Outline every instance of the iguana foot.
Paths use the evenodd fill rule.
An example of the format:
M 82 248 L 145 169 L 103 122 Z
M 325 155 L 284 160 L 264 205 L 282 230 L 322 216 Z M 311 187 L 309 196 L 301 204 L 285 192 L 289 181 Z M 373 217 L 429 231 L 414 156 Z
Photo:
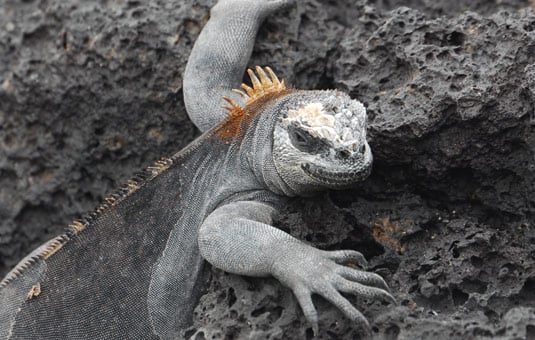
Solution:
M 318 315 L 311 298 L 311 294 L 319 294 L 336 306 L 350 319 L 355 322 L 369 334 L 370 326 L 365 316 L 348 301 L 341 293 L 347 293 L 369 299 L 378 299 L 396 304 L 395 298 L 388 292 L 388 287 L 384 280 L 379 275 L 345 266 L 344 263 L 356 263 L 362 266 L 366 264 L 366 260 L 361 253 L 349 250 L 333 251 L 324 251 L 302 244 L 298 244 L 287 251 L 282 253 L 273 264 L 273 273 L 281 282 L 292 289 L 303 311 L 305 317 L 312 326 L 315 335 L 318 331 Z

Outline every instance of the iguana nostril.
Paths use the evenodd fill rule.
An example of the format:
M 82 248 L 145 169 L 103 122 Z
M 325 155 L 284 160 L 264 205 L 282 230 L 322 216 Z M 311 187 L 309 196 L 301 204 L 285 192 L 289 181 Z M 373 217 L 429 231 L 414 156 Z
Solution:
M 341 159 L 348 159 L 351 155 L 351 153 L 347 150 L 341 150 L 337 152 L 337 157 Z

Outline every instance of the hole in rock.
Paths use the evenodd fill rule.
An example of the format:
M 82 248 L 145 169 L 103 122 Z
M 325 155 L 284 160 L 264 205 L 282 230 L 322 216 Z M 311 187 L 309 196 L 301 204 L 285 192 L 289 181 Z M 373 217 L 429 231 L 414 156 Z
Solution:
M 449 34 L 448 34 L 446 38 L 448 45 L 459 46 L 463 45 L 465 40 L 465 34 L 464 34 L 460 32 L 453 32 Z
M 233 306 L 237 299 L 235 293 L 234 289 L 230 287 L 228 295 L 229 296 L 228 305 L 229 308 Z
M 526 339 L 529 340 L 535 340 L 535 325 L 526 325 Z
M 453 301 L 456 306 L 459 306 L 464 305 L 464 304 L 467 300 L 469 296 L 470 295 L 466 293 L 459 289 L 455 288 L 456 289 L 452 289 L 451 293 Z
M 400 328 L 396 325 L 390 325 L 385 331 L 385 340 L 397 340 L 400 332 Z

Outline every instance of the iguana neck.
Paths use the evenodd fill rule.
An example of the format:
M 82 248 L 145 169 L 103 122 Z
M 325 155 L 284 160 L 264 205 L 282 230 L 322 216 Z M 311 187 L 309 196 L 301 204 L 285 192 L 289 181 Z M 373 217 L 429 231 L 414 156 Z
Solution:
M 220 180 L 217 190 L 217 197 L 226 198 L 240 192 L 247 192 L 257 190 L 267 190 L 281 196 L 293 196 L 297 194 L 283 180 L 279 175 L 276 169 L 273 158 L 273 130 L 278 116 L 276 112 L 285 104 L 285 98 L 278 98 L 274 100 L 270 100 L 269 105 L 262 105 L 254 109 L 262 111 L 250 113 L 254 117 L 240 127 L 244 130 L 230 138 L 221 138 L 221 130 L 225 128 L 225 121 L 203 135 L 204 141 L 210 145 L 209 156 L 219 160 L 213 164 L 218 169 L 213 173 L 206 174 L 203 176 L 219 176 Z
M 205 203 L 204 205 L 207 209 L 206 213 L 214 209 L 223 202 L 237 197 L 242 193 L 270 189 L 266 184 L 262 175 L 262 170 L 258 175 L 251 166 L 259 166 L 262 162 L 255 153 L 258 148 L 254 144 L 261 142 L 255 137 L 255 133 L 247 133 L 243 140 L 236 139 L 229 141 L 224 141 L 217 137 L 214 132 L 216 128 L 208 131 L 201 136 L 188 147 L 173 157 L 188 175 L 182 176 L 180 185 L 184 191 L 183 200 L 191 206 L 192 210 L 196 210 L 196 201 Z M 266 162 L 273 162 L 265 154 Z

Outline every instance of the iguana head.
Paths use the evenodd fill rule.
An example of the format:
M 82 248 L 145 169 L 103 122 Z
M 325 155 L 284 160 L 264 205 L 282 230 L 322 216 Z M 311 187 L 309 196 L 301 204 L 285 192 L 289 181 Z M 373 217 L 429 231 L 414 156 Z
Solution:
M 307 192 L 321 187 L 334 188 L 343 188 L 364 179 L 370 174 L 372 162 L 372 155 L 371 150 L 366 140 L 366 110 L 362 104 L 343 93 L 335 90 L 327 91 L 298 91 L 288 96 L 286 102 L 274 127 L 273 134 L 273 155 L 274 163 L 279 174 L 282 178 L 295 192 Z
M 251 149 L 249 163 L 256 174 L 272 191 L 290 195 L 305 194 L 324 188 L 340 189 L 364 179 L 370 174 L 372 162 L 372 153 L 366 139 L 366 110 L 360 102 L 339 91 L 334 90 L 316 91 L 305 91 L 289 89 L 276 76 L 270 68 L 256 67 L 258 78 L 252 70 L 248 70 L 253 87 L 242 84 L 243 91 L 237 89 L 246 105 L 242 107 L 230 98 L 225 98 L 228 102 L 229 117 L 216 129 L 216 135 L 225 140 L 229 145 L 240 144 L 231 141 L 246 141 Z

